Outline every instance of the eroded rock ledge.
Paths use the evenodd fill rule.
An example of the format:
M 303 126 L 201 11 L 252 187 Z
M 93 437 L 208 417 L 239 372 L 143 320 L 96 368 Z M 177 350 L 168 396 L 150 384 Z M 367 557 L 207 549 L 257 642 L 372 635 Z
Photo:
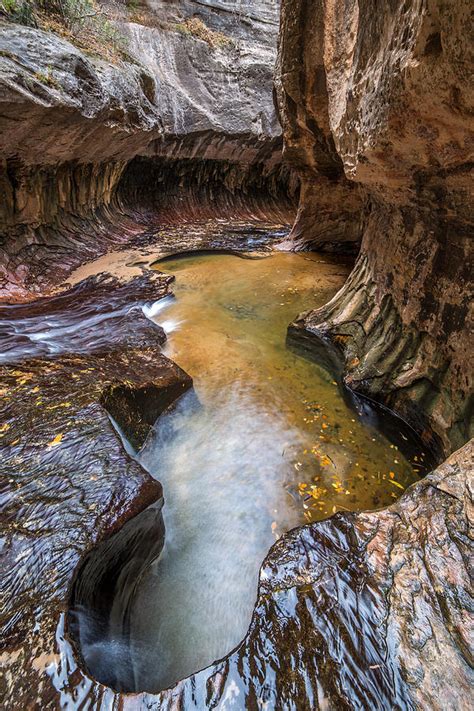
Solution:
M 286 155 L 302 175 L 302 188 L 293 247 L 351 240 L 354 233 L 362 235 L 361 254 L 345 287 L 325 308 L 300 318 L 299 325 L 313 335 L 334 340 L 345 354 L 347 384 L 398 410 L 423 435 L 430 426 L 439 438 L 445 454 L 457 448 L 473 435 L 472 395 L 474 371 L 469 352 L 473 333 L 472 288 L 473 259 L 472 160 L 474 141 L 469 106 L 473 97 L 469 78 L 473 61 L 468 2 L 396 2 L 382 8 L 371 2 L 328 3 L 317 0 L 306 2 L 283 0 L 278 86 L 281 103 Z
M 229 12 L 225 3 L 156 3 L 147 12 L 151 25 L 132 23 L 125 13 L 117 22 L 128 46 L 128 59 L 115 64 L 85 53 L 58 35 L 0 21 L 0 126 L 0 187 L 5 197 L 0 207 L 0 300 L 9 301 L 27 300 L 49 292 L 80 264 L 128 243 L 157 224 L 214 216 L 224 209 L 229 217 L 259 216 L 271 221 L 292 221 L 292 194 L 296 187 L 281 166 L 282 137 L 273 102 L 273 75 L 278 27 L 278 4 L 264 0 L 251 8 L 242 6 L 239 13 Z M 229 41 L 221 46 L 212 46 L 191 32 L 180 32 L 180 21 L 195 15 L 209 27 L 224 32 Z M 137 185 L 131 186 L 128 179 L 136 166 L 135 159 L 147 162 Z M 153 201 L 135 200 L 138 192 L 156 195 Z
M 2 318 L 8 310 L 9 324 L 35 320 L 53 330 L 54 322 L 59 327 L 52 354 L 29 353 L 28 340 L 17 333 L 10 336 L 13 364 L 0 366 L 2 388 L 1 467 L 4 490 L 2 526 L 4 543 L 2 569 L 5 598 L 1 616 L 3 656 L 6 671 L 2 702 L 10 708 L 25 708 L 36 702 L 42 708 L 59 707 L 59 689 L 51 687 L 51 664 L 61 666 L 55 650 L 55 631 L 66 604 L 74 570 L 86 552 L 119 529 L 139 512 L 154 503 L 153 522 L 159 533 L 162 487 L 135 461 L 127 455 L 106 411 L 110 412 L 136 446 L 140 446 L 157 416 L 193 384 L 181 369 L 158 352 L 166 336 L 141 313 L 140 303 L 157 300 L 168 293 L 170 278 L 139 277 L 124 286 L 109 278 L 91 279 L 59 297 L 30 305 L 0 309 Z M 66 331 L 77 319 L 80 329 L 72 347 Z M 23 357 L 17 352 L 25 345 Z

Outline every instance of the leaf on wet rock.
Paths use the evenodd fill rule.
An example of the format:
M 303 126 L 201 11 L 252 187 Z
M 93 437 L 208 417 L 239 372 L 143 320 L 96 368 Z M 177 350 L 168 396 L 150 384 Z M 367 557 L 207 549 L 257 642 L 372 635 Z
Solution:
M 63 435 L 62 433 L 59 433 L 53 440 L 49 442 L 47 446 L 50 448 L 58 445 L 62 441 Z

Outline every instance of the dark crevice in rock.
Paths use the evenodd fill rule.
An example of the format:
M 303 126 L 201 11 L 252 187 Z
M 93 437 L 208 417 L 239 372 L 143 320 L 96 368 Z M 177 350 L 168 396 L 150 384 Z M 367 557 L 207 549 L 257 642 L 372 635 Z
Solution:
M 117 691 L 135 688 L 133 665 L 130 656 L 130 609 L 141 575 L 159 556 L 163 548 L 165 532 L 162 514 L 163 499 L 161 495 L 157 501 L 125 523 L 120 530 L 88 554 L 76 572 L 69 601 L 68 628 L 76 653 L 82 661 L 82 667 L 103 684 Z M 90 669 L 82 657 L 80 649 L 88 649 Z M 104 656 L 103 645 L 109 645 L 109 653 Z M 110 660 L 110 654 L 116 658 Z M 104 657 L 108 663 L 103 664 Z M 91 653 L 95 648 L 96 654 Z
M 146 383 L 138 387 L 122 383 L 112 385 L 102 394 L 101 404 L 114 419 L 136 451 L 143 445 L 150 430 L 158 418 L 183 392 L 182 383 L 176 382 L 164 387 L 159 387 L 152 383 Z
M 126 206 L 132 206 L 139 211 L 153 210 L 162 224 L 193 221 L 225 213 L 231 219 L 252 215 L 256 218 L 286 222 L 294 210 L 291 192 L 297 188 L 291 184 L 291 175 L 279 164 L 267 167 L 264 163 L 243 165 L 223 160 L 193 160 L 189 159 L 171 160 L 137 158 L 129 164 L 118 186 L 118 200 Z

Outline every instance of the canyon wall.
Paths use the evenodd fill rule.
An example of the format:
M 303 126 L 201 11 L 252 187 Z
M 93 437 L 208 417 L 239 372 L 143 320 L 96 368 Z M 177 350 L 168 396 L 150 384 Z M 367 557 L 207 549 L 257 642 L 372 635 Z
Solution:
M 450 452 L 472 436 L 472 398 L 473 369 L 468 347 L 472 340 L 473 207 L 472 190 L 472 84 L 470 80 L 473 41 L 470 3 L 412 0 L 381 5 L 370 0 L 350 0 L 342 4 L 321 0 L 283 0 L 278 85 L 287 159 L 294 164 L 302 177 L 300 205 L 293 235 L 295 249 L 333 242 L 334 249 L 362 234 L 362 245 L 355 269 L 341 292 L 324 308 L 303 315 L 295 325 L 308 335 L 334 342 L 345 356 L 347 385 L 398 410 L 438 451 Z
M 470 558 L 471 554 L 473 443 L 468 443 L 388 509 L 367 513 L 340 513 L 327 520 L 293 530 L 274 545 L 262 567 L 254 616 L 244 641 L 225 658 L 158 694 L 121 694 L 98 683 L 83 670 L 66 619 L 75 572 L 102 543 L 108 554 L 88 567 L 91 597 L 110 588 L 97 607 L 108 605 L 122 572 L 136 576 L 154 553 L 146 539 L 151 529 L 161 545 L 161 486 L 125 452 L 107 412 L 138 447 L 162 409 L 192 385 L 188 376 L 159 353 L 165 334 L 146 320 L 140 308 L 169 294 L 169 278 L 148 273 L 124 285 L 107 276 L 89 279 L 51 299 L 0 308 L 0 325 L 6 345 L 18 344 L 24 359 L 2 365 L 2 460 L 5 487 L 4 573 L 7 598 L 2 614 L 5 702 L 8 707 L 162 709 L 190 708 L 347 709 L 357 708 L 468 709 L 472 679 Z M 298 216 L 289 247 L 353 251 L 362 235 L 362 250 L 350 280 L 329 305 L 299 317 L 292 330 L 307 340 L 330 341 L 345 353 L 347 384 L 398 409 L 430 441 L 433 427 L 439 451 L 452 449 L 467 438 L 471 376 L 468 358 L 469 227 L 467 89 L 468 3 L 407 2 L 284 0 L 277 86 L 288 161 L 298 172 L 302 185 Z M 87 54 L 63 38 L 30 27 L 0 25 L 2 190 L 1 223 L 2 299 L 27 300 L 59 283 L 77 264 L 134 239 L 146 223 L 209 216 L 213 205 L 226 217 L 249 206 L 252 213 L 285 212 L 288 176 L 280 164 L 281 139 L 273 108 L 271 65 L 274 57 L 277 5 L 269 0 L 232 2 L 223 0 L 141 0 L 140 22 L 131 20 L 124 8 L 115 20 L 128 40 L 129 58 L 116 64 Z M 197 14 L 211 30 L 234 38 L 215 47 L 193 33 L 186 21 Z M 48 348 L 27 337 L 52 322 L 63 335 Z M 147 549 L 131 546 L 144 534 Z M 227 229 L 220 246 L 232 243 Z M 122 543 L 133 559 L 120 555 Z
M 127 190 L 116 195 L 125 169 L 137 157 L 148 158 L 140 167 L 141 184 L 149 195 L 155 186 L 163 193 L 165 179 L 176 173 L 175 192 L 181 190 L 179 205 L 183 220 L 194 206 L 194 196 L 184 196 L 197 171 L 202 178 L 199 199 L 209 204 L 216 196 L 203 194 L 207 165 L 211 176 L 218 174 L 227 206 L 240 193 L 253 192 L 255 183 L 283 189 L 282 200 L 285 204 L 287 176 L 281 169 L 281 131 L 274 108 L 273 79 L 278 27 L 278 4 L 266 0 L 232 13 L 233 2 L 142 3 L 144 12 L 135 22 L 123 5 L 121 14 L 116 7 L 115 25 L 126 45 L 126 54 L 114 61 L 74 46 L 67 38 L 39 29 L 0 21 L 0 184 L 5 197 L 0 208 L 1 300 L 31 299 L 64 279 L 75 266 L 135 237 L 150 214 L 126 203 Z

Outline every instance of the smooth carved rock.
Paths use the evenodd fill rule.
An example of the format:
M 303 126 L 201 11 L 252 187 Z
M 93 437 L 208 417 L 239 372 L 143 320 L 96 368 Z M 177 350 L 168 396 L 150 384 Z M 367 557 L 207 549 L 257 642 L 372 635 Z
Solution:
M 196 249 L 196 229 L 201 232 L 197 241 L 205 247 L 211 246 L 217 230 L 219 244 L 223 239 L 219 216 L 224 213 L 231 222 L 239 221 L 237 232 L 247 226 L 257 231 L 290 224 L 294 210 L 286 173 L 280 166 L 263 170 L 261 164 L 244 165 L 222 160 L 158 160 L 150 158 L 137 158 L 127 163 L 74 165 L 70 163 L 39 171 L 34 167 L 20 169 L 26 172 L 15 193 L 16 210 L 12 211 L 8 200 L 0 206 L 5 209 L 8 233 L 0 247 L 0 301 L 18 302 L 49 294 L 66 279 L 75 268 L 107 252 L 134 248 L 138 245 L 155 243 L 156 251 L 173 252 L 173 246 L 167 237 L 174 225 L 173 233 L 179 243 L 185 242 L 187 248 Z M 21 206 L 21 224 L 15 224 Z M 20 191 L 27 196 L 23 202 L 19 201 Z M 233 235 L 229 234 L 229 247 L 233 247 Z M 234 226 L 228 232 L 235 233 Z
M 33 691 L 41 707 L 74 704 L 78 698 L 93 708 L 117 702 L 124 709 L 222 708 L 253 709 L 323 709 L 423 708 L 438 710 L 470 708 L 472 650 L 470 640 L 474 608 L 470 584 L 470 532 L 473 520 L 474 442 L 470 442 L 420 483 L 412 486 L 394 506 L 376 513 L 338 514 L 329 520 L 295 529 L 274 545 L 261 569 L 258 599 L 250 628 L 240 647 L 228 657 L 159 694 L 118 694 L 95 682 L 79 669 L 62 613 L 65 591 L 80 551 L 87 550 L 86 524 L 72 538 L 68 515 L 61 516 L 61 585 L 56 585 L 56 573 L 43 583 L 34 585 L 36 618 L 23 619 L 7 645 L 7 697 L 26 705 Z M 127 524 L 105 544 L 101 559 L 103 566 L 91 568 L 85 581 L 93 597 L 95 582 L 104 593 L 104 580 L 110 583 L 108 596 L 97 598 L 97 603 L 112 605 L 117 571 L 127 571 L 127 588 L 133 587 L 130 570 L 137 576 L 159 549 L 150 550 L 150 539 L 139 535 L 151 530 L 155 540 L 160 531 L 159 512 L 148 511 Z M 107 475 L 98 498 L 95 483 L 84 500 L 86 523 L 91 518 L 90 506 L 100 507 L 113 480 Z M 56 519 L 52 517 L 48 532 L 41 531 L 48 557 Z M 101 512 L 100 531 L 94 530 L 94 541 L 98 541 L 108 520 Z M 138 468 L 129 462 L 125 470 L 129 478 Z M 140 511 L 142 498 L 138 488 L 135 504 Z M 119 478 L 120 501 L 127 492 Z M 64 544 L 69 550 L 74 539 L 73 553 L 64 556 Z M 23 631 L 35 629 L 27 639 Z M 45 597 L 49 603 L 40 615 Z M 115 577 L 108 574 L 114 564 Z M 50 597 L 52 586 L 57 596 Z
M 355 232 L 363 235 L 360 255 L 349 281 L 329 305 L 303 319 L 311 333 L 335 340 L 346 355 L 347 383 L 398 410 L 421 433 L 431 426 L 446 453 L 459 447 L 473 435 L 472 396 L 474 370 L 469 353 L 474 321 L 472 306 L 473 241 L 472 180 L 470 174 L 474 136 L 469 110 L 474 94 L 469 80 L 472 64 L 472 39 L 469 35 L 469 2 L 396 2 L 383 8 L 371 2 L 326 3 L 316 0 L 308 3 L 283 1 L 278 81 L 287 157 L 303 175 L 303 187 L 295 230 L 296 246 L 332 242 L 335 249 L 349 222 L 348 237 Z M 328 175 L 335 181 L 333 213 L 329 210 L 331 190 Z M 345 195 L 358 195 L 364 201 L 357 205 Z
M 280 119 L 283 127 L 284 147 L 284 159 L 300 175 L 301 187 L 298 212 L 287 246 L 296 249 L 313 249 L 344 252 L 356 252 L 362 235 L 363 221 L 361 213 L 364 200 L 358 187 L 345 177 L 343 163 L 337 152 L 331 130 L 329 115 L 329 98 L 324 65 L 325 29 L 321 1 L 289 0 L 282 2 L 278 60 L 275 80 Z
M 3 703 L 9 708 L 27 708 L 33 703 L 45 708 L 59 707 L 58 691 L 52 685 L 51 664 L 61 663 L 56 655 L 55 630 L 65 611 L 74 570 L 86 552 L 151 504 L 155 532 L 161 530 L 161 486 L 136 462 L 127 455 L 106 411 L 110 411 L 123 430 L 133 433 L 134 444 L 140 445 L 159 414 L 191 386 L 191 380 L 182 370 L 158 352 L 165 339 L 163 331 L 145 318 L 136 304 L 137 299 L 154 301 L 167 293 L 169 280 L 141 278 L 122 287 L 113 279 L 92 280 L 52 300 L 8 309 L 11 320 L 14 310 L 18 319 L 26 319 L 29 327 L 35 319 L 46 328 L 60 327 L 54 350 L 57 355 L 31 357 L 27 350 L 20 363 L 18 349 L 25 345 L 23 336 L 17 336 L 16 349 L 10 337 L 13 364 L 0 366 L 2 393 L 1 464 L 3 488 L 2 511 L 2 576 L 4 599 L 1 616 L 4 671 Z M 82 316 L 84 326 L 73 342 L 60 334 Z M 95 327 L 86 328 L 87 321 L 96 318 Z
M 3 157 L 15 157 L 30 165 L 51 165 L 76 160 L 82 163 L 128 160 L 138 155 L 153 155 L 156 139 L 160 144 L 186 137 L 189 150 L 208 133 L 207 143 L 218 142 L 219 138 L 240 136 L 243 141 L 252 139 L 257 146 L 281 135 L 272 99 L 272 81 L 276 50 L 277 24 L 276 17 L 269 25 L 269 34 L 258 41 L 246 36 L 245 16 L 231 14 L 228 30 L 230 40 L 237 33 L 235 40 L 227 46 L 213 48 L 192 33 L 184 34 L 178 29 L 169 8 L 167 26 L 148 27 L 133 23 L 122 23 L 119 28 L 128 41 L 130 61 L 113 64 L 85 54 L 63 38 L 36 29 L 2 23 L 0 27 L 2 131 L 0 152 Z M 50 128 L 54 116 L 54 133 Z
M 128 60 L 113 64 L 85 53 L 57 35 L 22 26 L 0 22 L 0 189 L 5 197 L 0 206 L 1 245 L 0 300 L 5 301 L 26 300 L 45 293 L 81 263 L 107 252 L 113 244 L 123 245 L 161 218 L 155 212 L 124 203 L 118 196 L 125 168 L 136 157 L 148 157 L 162 166 L 163 177 L 186 172 L 182 160 L 192 166 L 182 192 L 186 191 L 196 168 L 214 184 L 212 193 L 204 196 L 209 214 L 219 192 L 219 171 L 225 176 L 222 182 L 222 201 L 228 209 L 236 195 L 234 214 L 240 211 L 237 184 L 252 194 L 255 180 L 272 188 L 281 166 L 281 132 L 273 101 L 273 75 L 278 27 L 278 4 L 264 0 L 241 7 L 237 14 L 229 3 L 150 3 L 147 13 L 151 26 L 130 22 L 126 12 L 117 27 L 127 42 Z M 191 32 L 182 30 L 184 20 L 196 15 L 211 30 L 222 33 L 230 40 L 221 46 L 212 46 Z M 181 195 L 183 211 L 195 202 L 192 195 Z M 160 180 L 159 191 L 166 194 L 167 186 Z M 273 207 L 269 204 L 266 217 L 271 220 Z M 262 202 L 259 212 L 266 213 Z

